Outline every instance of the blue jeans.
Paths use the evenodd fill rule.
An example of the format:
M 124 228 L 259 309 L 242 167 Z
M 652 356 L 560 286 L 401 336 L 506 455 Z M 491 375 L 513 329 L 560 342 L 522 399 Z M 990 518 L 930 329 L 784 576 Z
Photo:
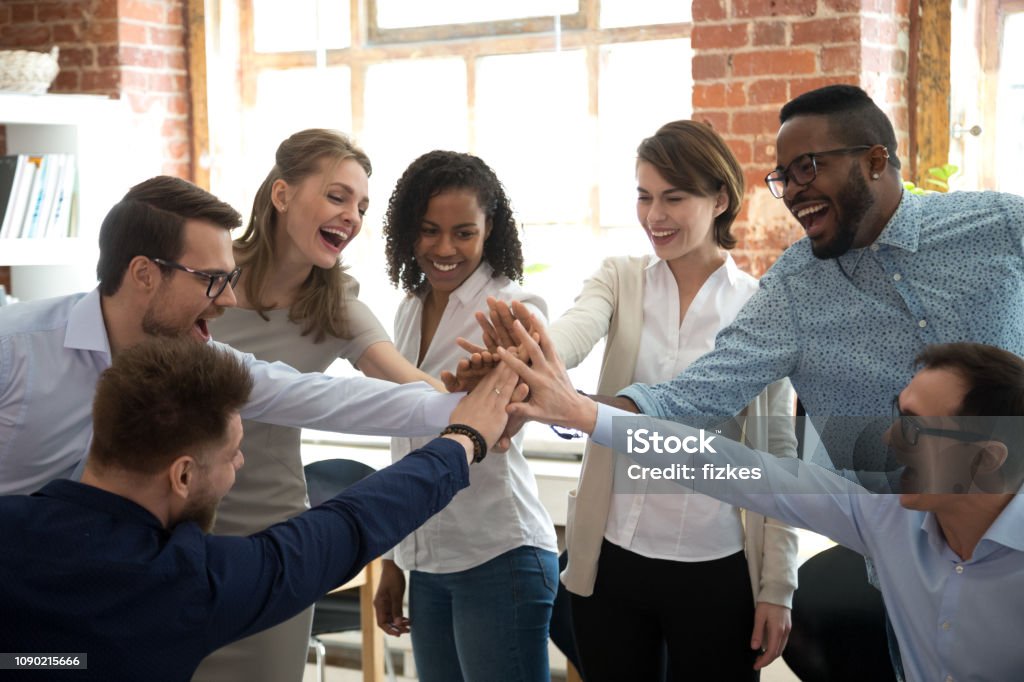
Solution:
M 410 571 L 410 614 L 413 651 L 420 682 L 550 682 L 547 648 L 549 624 L 558 581 L 557 557 L 555 553 L 524 545 L 466 571 L 440 574 Z

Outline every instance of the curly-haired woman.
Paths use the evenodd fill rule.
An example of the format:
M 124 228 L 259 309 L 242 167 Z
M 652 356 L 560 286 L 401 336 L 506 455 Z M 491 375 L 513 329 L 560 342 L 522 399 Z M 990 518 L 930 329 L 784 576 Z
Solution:
M 367 376 L 403 383 L 422 381 L 438 382 L 418 370 L 398 353 L 386 332 L 369 308 L 358 299 L 358 282 L 344 271 L 340 262 L 342 251 L 359 233 L 368 202 L 368 178 L 372 167 L 366 154 L 342 133 L 323 129 L 309 129 L 295 133 L 278 146 L 274 165 L 256 194 L 247 231 L 234 244 L 234 256 L 243 269 L 235 294 L 238 307 L 227 308 L 212 326 L 217 339 L 267 361 L 280 361 L 303 372 L 322 372 L 338 357 L 347 359 Z M 243 448 L 248 464 L 239 471 L 235 485 L 219 506 L 214 533 L 246 536 L 306 510 L 306 484 L 300 459 L 300 429 L 246 421 Z M 193 679 L 278 682 L 301 680 L 306 662 L 312 606 L 285 623 L 221 649 L 204 660 Z
M 411 633 L 417 670 L 421 682 L 549 680 L 547 648 L 548 625 L 558 580 L 555 536 L 552 521 L 538 499 L 536 482 L 523 455 L 521 434 L 506 453 L 489 457 L 471 470 L 471 484 L 451 504 L 397 546 L 385 563 L 375 603 L 378 623 L 389 634 Z M 436 377 L 442 370 L 454 370 L 462 354 L 455 341 L 458 336 L 479 340 L 480 331 L 473 313 L 486 307 L 487 296 L 523 301 L 537 316 L 546 313 L 545 301 L 524 291 L 515 283 L 522 279 L 522 252 L 513 215 L 503 188 L 493 171 L 475 155 L 435 150 L 413 161 L 400 179 L 391 197 L 385 220 L 389 277 L 407 293 L 396 314 L 395 341 L 400 352 L 421 370 Z M 395 438 L 392 447 L 393 458 L 401 457 L 420 441 Z M 410 620 L 401 613 L 406 580 L 402 569 L 410 570 Z

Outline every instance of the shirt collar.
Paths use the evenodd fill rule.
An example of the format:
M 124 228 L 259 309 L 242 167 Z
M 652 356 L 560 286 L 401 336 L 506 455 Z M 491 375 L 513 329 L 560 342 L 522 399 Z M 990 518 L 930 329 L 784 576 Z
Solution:
M 160 521 L 150 512 L 140 505 L 124 497 L 91 485 L 64 479 L 57 479 L 47 484 L 32 495 L 60 499 L 107 514 L 113 517 L 125 518 L 159 530 L 166 530 Z
M 876 239 L 874 244 L 889 246 L 911 253 L 916 253 L 918 249 L 921 225 L 920 220 L 920 199 L 908 192 L 904 191 L 896 211 Z M 856 249 L 851 249 L 837 259 L 843 272 L 852 277 L 864 254 L 870 247 Z
M 98 288 L 88 293 L 74 305 L 69 316 L 64 343 L 65 347 L 69 349 L 92 351 L 104 353 L 110 358 L 110 346 L 104 321 L 100 302 L 101 298 Z
M 487 261 L 481 260 L 480 264 L 476 269 L 451 295 L 465 307 L 475 305 L 482 291 L 492 277 L 494 270 Z
M 742 272 L 732 257 L 730 252 L 726 251 L 724 264 L 714 271 L 711 276 L 724 271 L 730 285 L 735 285 L 739 276 Z M 648 264 L 643 268 L 645 272 L 660 264 L 666 262 L 655 255 L 651 255 Z
M 1024 491 L 1018 491 L 982 537 L 982 541 L 989 540 L 1017 551 L 1024 552 Z

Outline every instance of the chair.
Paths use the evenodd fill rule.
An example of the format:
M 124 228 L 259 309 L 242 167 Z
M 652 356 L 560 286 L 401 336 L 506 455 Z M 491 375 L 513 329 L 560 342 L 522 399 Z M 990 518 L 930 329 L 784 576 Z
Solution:
M 799 587 L 793 596 L 792 629 L 783 658 L 792 671 L 804 682 L 857 682 L 864 680 L 895 682 L 895 677 L 890 660 L 885 628 L 885 610 L 880 592 L 868 583 L 863 556 L 845 547 L 835 546 L 808 559 L 799 569 L 798 578 Z
M 316 601 L 309 645 L 315 651 L 318 677 L 320 682 L 324 682 L 326 647 L 318 635 L 363 629 L 363 662 L 364 680 L 379 679 L 379 664 L 373 659 L 382 648 L 388 679 L 392 682 L 396 680 L 391 658 L 381 634 L 376 628 L 373 616 L 372 599 L 379 577 L 379 559 L 364 569 L 368 574 L 358 593 L 351 589 L 333 591 Z M 373 468 L 358 461 L 343 459 L 329 459 L 310 463 L 304 467 L 310 505 L 314 507 L 328 500 L 358 481 L 375 472 Z

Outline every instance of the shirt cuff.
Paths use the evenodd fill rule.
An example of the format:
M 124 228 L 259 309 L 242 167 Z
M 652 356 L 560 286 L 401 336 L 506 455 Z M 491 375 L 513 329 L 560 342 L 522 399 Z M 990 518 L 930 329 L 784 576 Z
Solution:
M 644 384 L 632 384 L 616 394 L 628 398 L 634 402 L 642 414 L 656 416 L 660 416 L 657 404 L 648 386 Z
M 449 423 L 451 414 L 455 407 L 466 394 L 466 392 L 448 393 L 435 392 L 437 394 L 429 396 L 424 406 L 424 417 L 426 425 L 436 428 L 436 433 L 440 433 Z
M 613 448 L 613 417 L 638 417 L 635 413 L 629 412 L 603 403 L 597 402 L 597 419 L 590 440 L 605 447 Z

